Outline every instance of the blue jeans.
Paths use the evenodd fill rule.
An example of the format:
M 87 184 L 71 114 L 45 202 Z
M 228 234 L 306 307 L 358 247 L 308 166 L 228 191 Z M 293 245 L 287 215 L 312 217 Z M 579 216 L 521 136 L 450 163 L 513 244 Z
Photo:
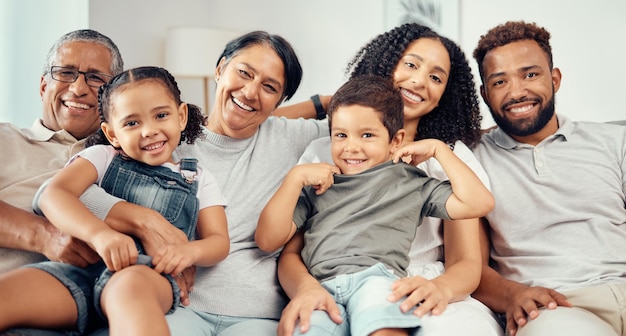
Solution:
M 213 314 L 202 312 L 186 307 L 179 307 L 175 312 L 166 316 L 169 328 L 171 332 L 172 336 L 239 336 L 244 335 L 267 336 L 275 336 L 277 332 L 278 321 L 270 319 L 266 319 L 246 317 L 237 317 Z
M 404 313 L 400 310 L 400 301 L 393 303 L 388 301 L 387 297 L 391 292 L 391 285 L 399 278 L 379 263 L 365 270 L 351 274 L 340 275 L 330 280 L 325 281 L 320 284 L 333 295 L 341 311 L 344 322 L 340 325 L 335 324 L 324 311 L 315 311 L 311 320 L 311 329 L 304 335 L 350 335 L 354 336 L 367 335 L 377 330 L 385 328 L 402 328 L 413 330 L 421 325 L 420 318 L 412 314 L 414 310 Z M 294 335 L 301 335 L 297 331 Z

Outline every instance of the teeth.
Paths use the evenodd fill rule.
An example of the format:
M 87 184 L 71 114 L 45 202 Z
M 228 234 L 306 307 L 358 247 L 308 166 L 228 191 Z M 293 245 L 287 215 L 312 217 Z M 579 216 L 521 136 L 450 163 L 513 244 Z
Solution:
M 344 160 L 349 164 L 358 164 L 363 162 L 363 160 Z
M 513 108 L 510 109 L 511 112 L 516 113 L 521 113 L 526 112 L 533 108 L 533 105 L 525 105 L 525 106 Z
M 243 109 L 248 111 L 250 112 L 254 110 L 252 107 L 245 104 L 236 98 L 234 96 L 232 99 L 234 103 Z
M 414 94 L 411 92 L 405 89 L 401 89 L 401 94 L 411 100 L 418 102 L 422 102 L 423 100 L 423 98 L 418 95 Z
M 90 107 L 89 105 L 75 102 L 69 101 L 65 101 L 65 105 L 69 107 L 79 108 L 84 109 L 89 109 Z
M 148 150 L 148 151 L 157 149 L 163 146 L 165 142 L 161 142 L 156 144 L 155 144 L 144 147 L 144 150 Z

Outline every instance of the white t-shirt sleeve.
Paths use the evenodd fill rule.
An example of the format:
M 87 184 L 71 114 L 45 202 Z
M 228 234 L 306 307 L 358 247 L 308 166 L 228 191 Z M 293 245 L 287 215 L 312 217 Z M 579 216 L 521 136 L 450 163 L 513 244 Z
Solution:
M 456 141 L 454 149 L 454 152 L 478 177 L 488 190 L 490 190 L 490 183 L 487 175 L 485 171 L 470 149 L 465 144 L 460 141 Z M 448 180 L 448 178 L 439 162 L 435 158 L 431 158 L 417 165 L 417 167 L 425 171 L 427 175 L 442 180 Z
M 210 206 L 226 206 L 227 203 L 224 197 L 214 176 L 207 170 L 198 167 L 198 191 L 197 196 L 199 200 L 199 209 L 203 209 Z
M 325 162 L 333 164 L 331 153 L 331 143 L 330 136 L 314 140 L 307 146 L 304 152 L 300 158 L 298 164 L 310 163 L 314 163 Z
M 81 157 L 89 161 L 94 167 L 98 173 L 98 177 L 95 183 L 100 186 L 103 176 L 110 164 L 113 158 L 118 155 L 118 151 L 114 147 L 107 145 L 94 145 L 83 150 L 75 155 L 69 160 L 68 164 L 75 160 L 77 157 Z

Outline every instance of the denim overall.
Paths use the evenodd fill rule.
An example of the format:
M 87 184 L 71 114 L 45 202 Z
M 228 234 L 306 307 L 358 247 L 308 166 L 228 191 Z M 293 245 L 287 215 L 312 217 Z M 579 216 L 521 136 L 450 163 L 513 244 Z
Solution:
M 102 178 L 101 186 L 107 193 L 135 204 L 150 208 L 158 212 L 168 221 L 186 234 L 189 240 L 194 238 L 198 216 L 199 204 L 197 197 L 197 183 L 194 179 L 196 173 L 197 159 L 182 159 L 180 164 L 181 173 L 175 172 L 166 167 L 158 166 L 151 166 L 135 160 L 125 158 L 121 155 L 116 155 Z M 139 241 L 135 238 L 140 254 L 145 252 Z
M 117 154 L 113 159 L 102 179 L 101 186 L 107 193 L 132 203 L 158 211 L 163 217 L 173 225 L 184 232 L 189 240 L 194 240 L 199 210 L 199 202 L 197 196 L 198 183 L 195 179 L 197 164 L 197 159 L 182 159 L 180 163 L 180 172 L 175 172 L 166 167 L 149 165 Z M 100 306 L 101 292 L 113 273 L 106 268 L 96 281 L 94 289 L 94 304 L 97 312 L 104 317 Z M 151 267 L 151 257 L 147 256 L 138 238 L 134 238 L 139 253 L 137 264 L 143 264 Z M 165 275 L 172 285 L 174 298 L 171 313 L 180 302 L 179 289 L 175 280 L 169 275 Z
M 186 234 L 189 240 L 194 239 L 199 209 L 197 194 L 198 183 L 195 179 L 197 171 L 197 159 L 182 159 L 180 163 L 180 173 L 163 166 L 151 166 L 117 154 L 113 159 L 103 177 L 101 185 L 108 193 L 132 203 L 147 207 L 159 212 L 167 220 Z M 95 326 L 104 325 L 105 321 L 100 305 L 102 290 L 113 273 L 107 269 L 103 261 L 82 268 L 59 262 L 44 262 L 26 266 L 44 270 L 54 276 L 68 288 L 77 304 L 78 312 L 78 317 L 76 329 L 79 335 L 84 333 L 88 325 Z M 151 257 L 147 256 L 139 240 L 134 238 L 139 252 L 137 263 L 151 266 Z M 180 303 L 179 289 L 173 277 L 165 274 L 173 288 L 173 303 L 171 313 Z

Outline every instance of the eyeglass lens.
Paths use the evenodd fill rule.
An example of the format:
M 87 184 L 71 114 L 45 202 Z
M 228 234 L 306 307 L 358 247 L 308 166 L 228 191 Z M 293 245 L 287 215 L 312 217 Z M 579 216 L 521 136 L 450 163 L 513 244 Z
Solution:
M 64 67 L 54 66 L 51 69 L 51 77 L 58 81 L 64 82 L 71 83 L 75 82 L 81 73 L 84 77 L 87 85 L 94 87 L 99 87 L 106 83 L 112 77 L 106 74 L 91 72 L 83 72 L 76 69 Z

